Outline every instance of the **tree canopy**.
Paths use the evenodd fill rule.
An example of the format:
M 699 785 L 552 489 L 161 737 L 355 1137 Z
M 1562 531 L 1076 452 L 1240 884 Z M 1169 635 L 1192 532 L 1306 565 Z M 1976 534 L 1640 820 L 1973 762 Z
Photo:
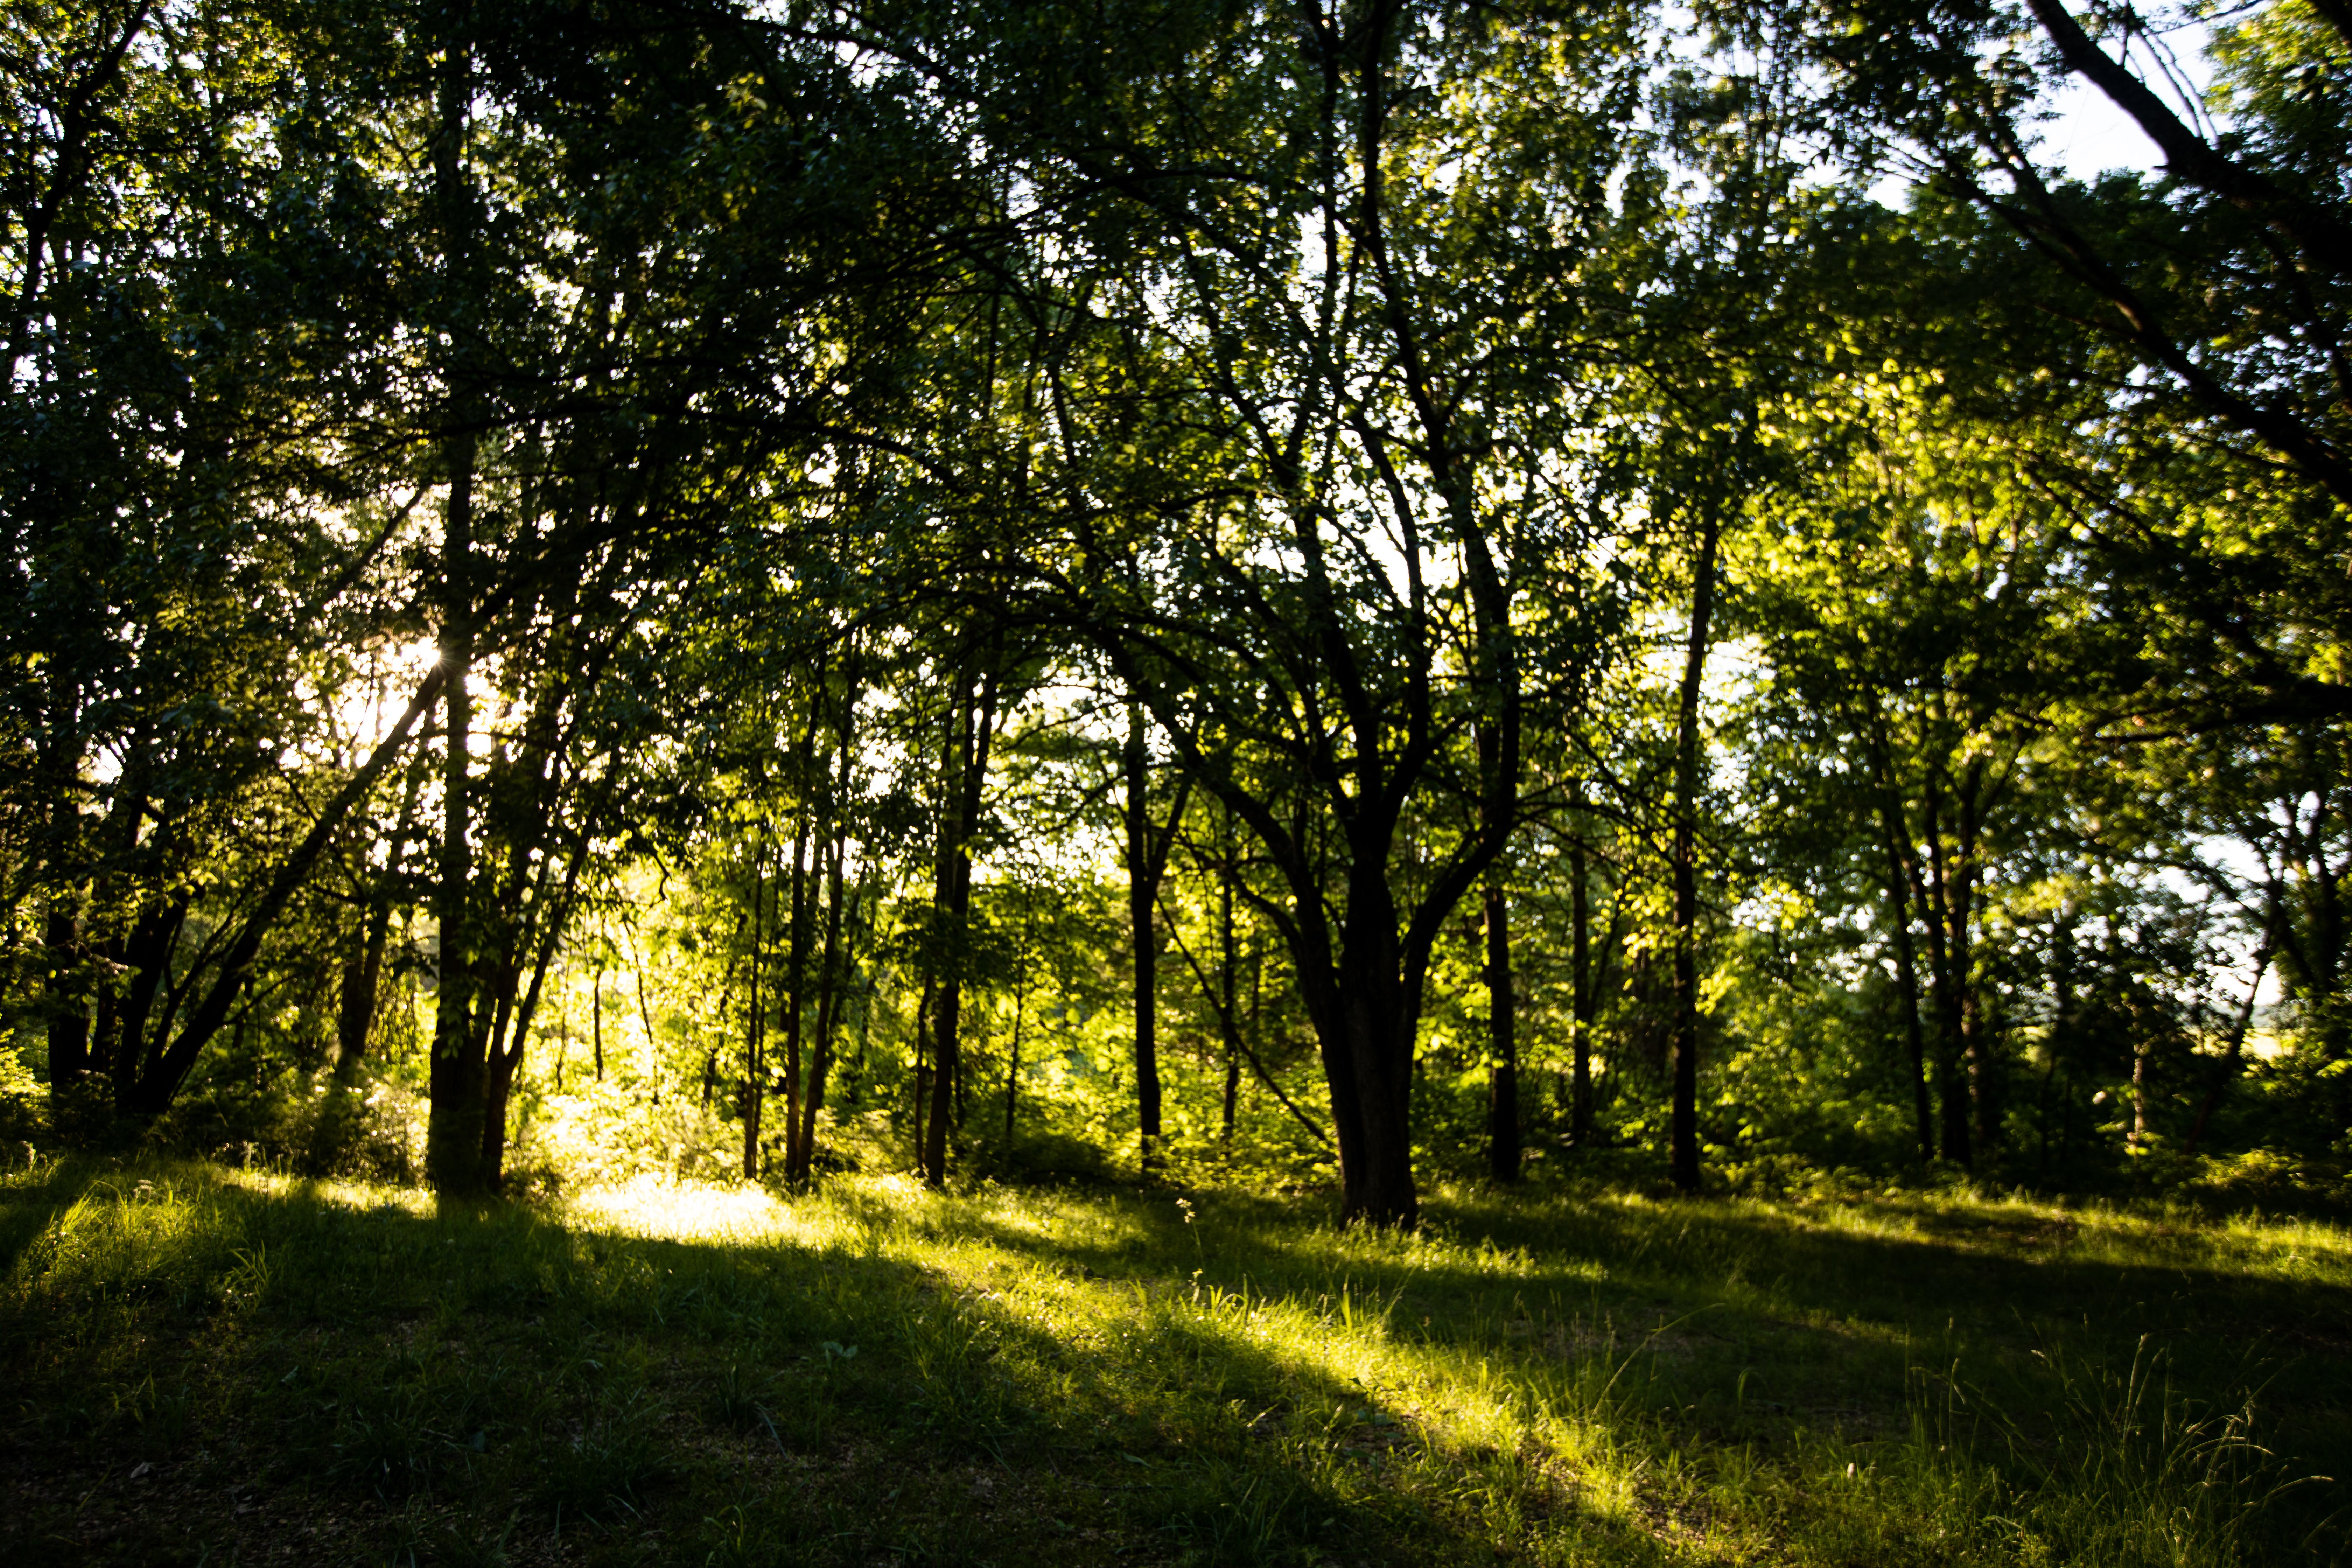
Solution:
M 2352 799 L 2347 799 L 2351 22 L 2334 0 L 2167 13 L 1965 0 L 1725 4 L 969 0 L 963 3 L 139 1 L 0 12 L 0 919 L 6 1115 L 62 1141 L 166 1140 L 322 1170 L 368 1164 L 473 1194 L 592 1163 L 766 1173 L 1125 1170 L 1331 1184 L 1346 1219 L 1411 1226 L 1431 1172 L 1522 1180 L 1531 1161 L 1633 1161 L 1687 1188 L 1832 1166 L 2094 1185 L 2338 1173 L 2352 1147 Z M 2071 171 L 2046 143 L 2070 86 L 2128 116 L 2161 160 L 2143 170 Z

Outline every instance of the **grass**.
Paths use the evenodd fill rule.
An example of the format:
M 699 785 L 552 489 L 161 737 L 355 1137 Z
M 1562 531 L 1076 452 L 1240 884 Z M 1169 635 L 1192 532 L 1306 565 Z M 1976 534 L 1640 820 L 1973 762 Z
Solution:
M 2352 1452 L 2352 1235 L 2326 1225 L 2111 1212 L 1979 1197 L 1657 1201 L 1634 1193 L 1439 1191 L 1416 1237 L 1337 1231 L 1314 1204 L 1213 1191 L 992 1189 L 940 1197 L 892 1178 L 846 1178 L 790 1201 L 762 1191 L 636 1184 L 536 1206 L 442 1213 L 415 1192 L 282 1180 L 194 1164 L 24 1168 L 0 1184 L 0 1560 L 12 1563 L 1336 1563 L 2249 1564 L 2344 1560 L 2340 1477 Z

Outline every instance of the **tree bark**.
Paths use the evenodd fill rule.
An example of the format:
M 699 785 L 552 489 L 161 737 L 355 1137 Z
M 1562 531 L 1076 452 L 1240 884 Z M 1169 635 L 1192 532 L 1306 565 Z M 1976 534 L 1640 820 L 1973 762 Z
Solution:
M 929 1114 L 922 1143 L 921 1173 L 929 1185 L 942 1185 L 948 1173 L 949 1142 L 960 1063 L 964 971 L 966 967 L 971 868 L 971 845 L 979 826 L 998 695 L 998 676 L 992 665 L 976 679 L 960 679 L 950 732 L 949 785 L 935 900 L 935 960 L 940 969 L 933 1027 Z
M 806 1089 L 803 1075 L 803 1006 L 810 932 L 808 843 L 811 834 L 811 810 L 804 807 L 795 832 L 793 857 L 789 945 L 786 974 L 785 1036 L 785 1083 L 786 1087 L 785 1161 L 787 1176 L 792 1176 L 795 1163 L 794 1155 Z
M 1672 1089 L 1670 1172 L 1678 1189 L 1696 1192 L 1701 1180 L 1697 1124 L 1697 1063 L 1700 1031 L 1696 942 L 1696 817 L 1701 742 L 1699 725 L 1703 677 L 1708 645 L 1721 519 L 1711 500 L 1702 511 L 1685 669 L 1680 693 L 1676 758 L 1674 859 L 1675 1004 Z
M 1939 773 L 1932 759 L 1927 764 L 1923 795 L 1930 877 L 1926 921 L 1930 935 L 1930 953 L 1936 978 L 1936 1009 L 1938 1022 L 1937 1068 L 1940 1107 L 1940 1156 L 1966 1167 L 1973 1167 L 1974 1157 L 1967 1098 L 1961 1076 L 1965 1042 L 1964 1003 L 1969 963 L 1964 945 L 1955 948 L 1954 932 L 1966 933 L 1965 917 L 1956 926 L 1950 915 L 1954 898 L 1953 879 L 1946 851 Z
M 1140 1166 L 1148 1175 L 1160 1165 L 1162 1093 L 1156 1050 L 1157 947 L 1154 911 L 1158 879 L 1150 863 L 1151 832 L 1148 808 L 1149 760 L 1143 715 L 1139 704 L 1128 705 L 1128 731 L 1123 755 L 1129 898 L 1133 972 L 1132 1010 L 1133 1047 Z
M 843 988 L 841 967 L 847 834 L 842 819 L 851 784 L 859 677 L 854 646 L 848 655 L 834 744 L 835 775 L 827 811 L 830 825 L 829 847 L 824 857 L 826 883 L 824 926 L 819 965 L 819 1008 L 805 1098 L 797 1129 L 788 1138 L 786 1179 L 804 1182 L 813 1172 L 818 1117 L 826 1095 Z
M 1221 1111 L 1221 1145 L 1230 1150 L 1236 1121 L 1242 1062 L 1242 1054 L 1236 1018 L 1238 959 L 1233 878 L 1238 873 L 1234 858 L 1231 812 L 1220 812 L 1222 863 L 1220 869 L 1220 997 L 1218 1012 L 1223 1047 L 1224 1071 Z
M 741 1169 L 745 1180 L 756 1180 L 760 1173 L 760 1129 L 764 1090 L 764 1016 L 761 984 L 765 938 L 764 922 L 765 846 L 763 841 L 753 858 L 752 874 L 749 994 L 746 1023 L 746 1067 L 740 1108 L 742 1120 Z
M 1590 946 L 1590 905 L 1588 853 L 1580 835 L 1570 848 L 1571 905 L 1571 1026 L 1570 1143 L 1578 1151 L 1588 1147 L 1591 1139 L 1594 1105 L 1591 1067 L 1592 1032 L 1597 1011 L 1597 983 L 1591 968 Z
M 1164 1164 L 1161 1144 L 1163 1098 L 1157 1052 L 1156 1018 L 1158 945 L 1155 909 L 1167 862 L 1189 798 L 1190 780 L 1180 780 L 1164 832 L 1154 828 L 1149 810 L 1150 760 L 1144 712 L 1139 701 L 1129 700 L 1128 732 L 1121 758 L 1125 786 L 1124 816 L 1133 973 L 1134 1047 L 1140 1167 L 1148 1175 Z
M 1935 1156 L 1935 1135 L 1921 1009 L 1921 995 L 1908 896 L 1909 875 L 1900 846 L 1899 813 L 1891 797 L 1881 801 L 1882 826 L 1889 868 L 1887 887 L 1891 907 L 1891 924 L 1909 1059 L 1916 1135 L 1922 1162 L 1931 1162 Z
M 445 370 L 450 429 L 442 441 L 448 490 L 445 512 L 439 663 L 445 674 L 446 745 L 443 823 L 436 908 L 439 957 L 426 1152 L 427 1174 L 437 1193 L 449 1197 L 474 1197 L 487 1189 L 481 1164 L 485 1067 L 473 1021 L 477 931 L 472 902 L 469 745 L 472 725 L 471 663 L 473 658 L 472 517 L 477 450 L 467 373 L 455 362 Z M 443 255 L 441 285 L 454 309 L 471 268 L 471 205 L 463 163 L 472 72 L 462 10 L 446 37 L 432 156 Z
M 1019 1079 L 1027 991 L 1027 974 L 1025 965 L 1014 989 L 1014 1017 L 1007 1060 L 1004 1109 L 1003 1138 L 1007 1159 L 1011 1154 L 1014 1140 L 1017 1089 Z
M 1497 1182 L 1515 1183 L 1521 1174 L 1522 1145 L 1519 1113 L 1514 989 L 1509 942 L 1507 893 L 1499 877 L 1490 875 L 1484 896 L 1486 972 L 1490 1013 L 1490 1058 L 1488 1146 L 1490 1175 Z

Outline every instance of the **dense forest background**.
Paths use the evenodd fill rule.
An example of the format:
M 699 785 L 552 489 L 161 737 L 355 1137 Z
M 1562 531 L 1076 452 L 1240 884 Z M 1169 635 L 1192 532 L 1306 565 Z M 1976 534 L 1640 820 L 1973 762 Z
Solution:
M 1785 1184 L 1839 1170 L 2080 1188 L 2337 1189 L 2352 1141 L 2352 373 L 2347 356 L 2352 18 L 2333 0 L 2155 12 L 1944 0 L 1726 4 L 817 3 L 21 3 L 1 11 L 0 993 L 7 1131 L 41 1146 L 144 1140 L 304 1170 L 422 1176 L 454 1194 L 602 1173 L 1139 1172 L 1336 1187 L 1348 1217 L 1409 1225 L 1432 1175 L 1521 1179 L 1587 1161 L 1701 1182 Z M 2161 167 L 2073 178 L 2041 139 L 2070 82 L 2137 124 Z

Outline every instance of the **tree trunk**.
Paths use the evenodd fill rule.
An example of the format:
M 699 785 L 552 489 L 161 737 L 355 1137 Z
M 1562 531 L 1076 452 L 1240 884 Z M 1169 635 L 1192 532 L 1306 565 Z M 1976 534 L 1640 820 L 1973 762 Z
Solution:
M 1313 989 L 1308 998 L 1331 1090 L 1333 1122 L 1340 1156 L 1343 1220 L 1410 1229 L 1418 1223 L 1418 1196 L 1412 1160 L 1410 1106 L 1412 1058 L 1419 1018 L 1401 975 L 1392 894 L 1386 879 L 1386 853 L 1368 853 L 1360 847 L 1352 860 L 1338 971 Z
M 919 1176 L 927 1173 L 926 1115 L 928 1107 L 929 1059 L 929 1040 L 937 984 L 936 975 L 927 975 L 917 1010 L 913 1063 L 911 1072 L 913 1087 L 912 1106 L 914 1156 Z
M 1015 985 L 1013 1026 L 1009 1047 L 1006 1073 L 1003 1136 L 1006 1157 L 1010 1158 L 1014 1140 L 1017 1088 L 1019 1078 L 1027 990 L 1026 966 Z
M 945 1182 L 961 1060 L 963 974 L 968 960 L 968 929 L 971 870 L 971 844 L 978 830 L 998 698 L 998 677 L 992 667 L 978 679 L 976 699 L 970 680 L 960 680 L 951 733 L 948 796 L 935 902 L 935 937 L 941 972 L 936 995 L 933 1028 L 929 1115 L 923 1145 L 922 1174 L 934 1187 Z
M 843 804 L 849 796 L 855 746 L 855 721 L 859 692 L 857 657 L 854 644 L 846 655 L 835 744 L 835 776 L 828 813 L 830 842 L 825 857 L 826 904 L 822 951 L 819 963 L 819 1011 L 805 1098 L 797 1129 L 787 1137 L 787 1180 L 804 1182 L 813 1172 L 817 1121 L 825 1097 L 843 988 L 841 967 L 847 833 L 843 824 Z
M 1237 984 L 1237 957 L 1234 878 L 1237 869 L 1234 863 L 1231 812 L 1221 812 L 1221 848 L 1224 852 L 1220 879 L 1220 1002 L 1218 1010 L 1223 1046 L 1224 1075 L 1222 1101 L 1221 1144 L 1230 1151 L 1236 1120 L 1243 1057 L 1236 1021 Z
M 1962 998 L 1967 986 L 1968 960 L 1964 950 L 1956 952 L 1950 910 L 1954 892 L 1945 847 L 1938 774 L 1934 762 L 1929 762 L 1923 794 L 1931 880 L 1924 916 L 1930 933 L 1938 1026 L 1937 1071 L 1940 1104 L 1940 1156 L 1967 1167 L 1974 1165 L 1969 1121 L 1961 1074 L 1965 1037 Z M 1957 928 L 1965 933 L 1965 920 Z
M 746 1067 L 740 1108 L 743 1126 L 741 1155 L 742 1174 L 746 1180 L 756 1180 L 760 1173 L 760 1131 L 764 1089 L 764 1018 L 761 984 L 764 947 L 764 923 L 765 843 L 755 852 L 752 869 L 749 998 L 746 1024 Z
M 446 744 L 443 827 L 437 899 L 439 963 L 426 1151 L 427 1175 L 443 1196 L 471 1197 L 486 1190 L 481 1163 L 485 1065 L 473 1018 L 476 931 L 472 901 L 473 862 L 469 815 L 469 745 L 472 725 L 472 511 L 477 453 L 467 375 L 453 363 L 445 374 L 453 431 L 442 443 L 449 490 L 445 510 L 439 657 L 445 675 Z M 455 300 L 470 268 L 471 208 L 464 169 L 464 144 L 471 86 L 469 49 L 454 30 L 446 40 L 432 152 L 443 263 L 442 285 Z
M 1589 868 L 1587 848 L 1580 835 L 1570 847 L 1571 908 L 1571 1072 L 1570 1101 L 1571 1146 L 1580 1151 L 1588 1147 L 1592 1134 L 1593 1087 L 1591 1068 L 1593 1025 L 1597 1014 L 1598 986 L 1591 963 Z
M 1696 814 L 1699 771 L 1701 690 L 1714 599 L 1720 518 L 1712 501 L 1703 509 L 1684 676 L 1680 691 L 1675 782 L 1675 816 L 1674 831 L 1675 961 L 1675 997 L 1671 1121 L 1670 1170 L 1677 1188 L 1696 1192 L 1701 1181 L 1697 1125 L 1697 1062 L 1699 1037 L 1696 871 Z
M 1128 705 L 1129 728 L 1123 755 L 1127 861 L 1133 973 L 1133 1044 L 1140 1163 L 1147 1175 L 1160 1166 L 1162 1093 L 1156 1050 L 1156 990 L 1157 948 L 1154 915 L 1158 879 L 1150 863 L 1151 831 L 1148 807 L 1149 759 L 1143 717 L 1139 704 Z
M 1996 1159 L 1999 1151 L 2001 1087 L 1984 1005 L 1984 990 L 1974 979 L 1973 923 L 1980 872 L 1979 838 L 1985 763 L 1979 757 L 1970 761 L 1962 784 L 1958 845 L 1959 865 L 1953 909 L 1955 972 L 1961 983 L 1963 1041 L 1974 1137 L 1972 1152 L 1979 1159 Z
M 1515 1025 L 1515 1003 L 1507 921 L 1507 894 L 1498 876 L 1490 876 L 1484 893 L 1485 930 L 1490 1015 L 1489 1174 L 1497 1182 L 1511 1183 L 1519 1180 L 1522 1154 Z
M 797 1133 L 788 1140 L 786 1179 L 795 1182 L 805 1181 L 813 1172 L 817 1122 L 824 1101 L 834 1058 L 834 1042 L 838 1023 L 842 985 L 840 970 L 845 889 L 844 883 L 845 837 L 836 835 L 830 847 L 826 868 L 827 889 L 823 944 L 819 961 L 819 1006 L 805 1095 Z
M 1891 800 L 1882 803 L 1882 823 L 1889 865 L 1888 889 L 1898 985 L 1904 1011 L 1917 1142 L 1923 1163 L 1935 1158 L 1934 1127 L 1921 1009 L 1921 997 L 1908 896 L 1909 873 L 1899 846 L 1897 812 Z
M 804 808 L 795 834 L 792 874 L 790 931 L 786 979 L 785 1033 L 785 1079 L 786 1089 L 785 1162 L 787 1177 L 793 1175 L 794 1155 L 805 1096 L 803 1053 L 803 999 L 806 984 L 807 950 L 810 942 L 808 843 L 811 826 L 809 811 Z
M 68 895 L 52 894 L 44 919 L 45 994 L 44 998 L 50 1083 L 54 1093 L 77 1086 L 89 1070 L 90 1015 L 88 1001 L 81 989 L 80 973 L 85 956 L 76 904 Z

